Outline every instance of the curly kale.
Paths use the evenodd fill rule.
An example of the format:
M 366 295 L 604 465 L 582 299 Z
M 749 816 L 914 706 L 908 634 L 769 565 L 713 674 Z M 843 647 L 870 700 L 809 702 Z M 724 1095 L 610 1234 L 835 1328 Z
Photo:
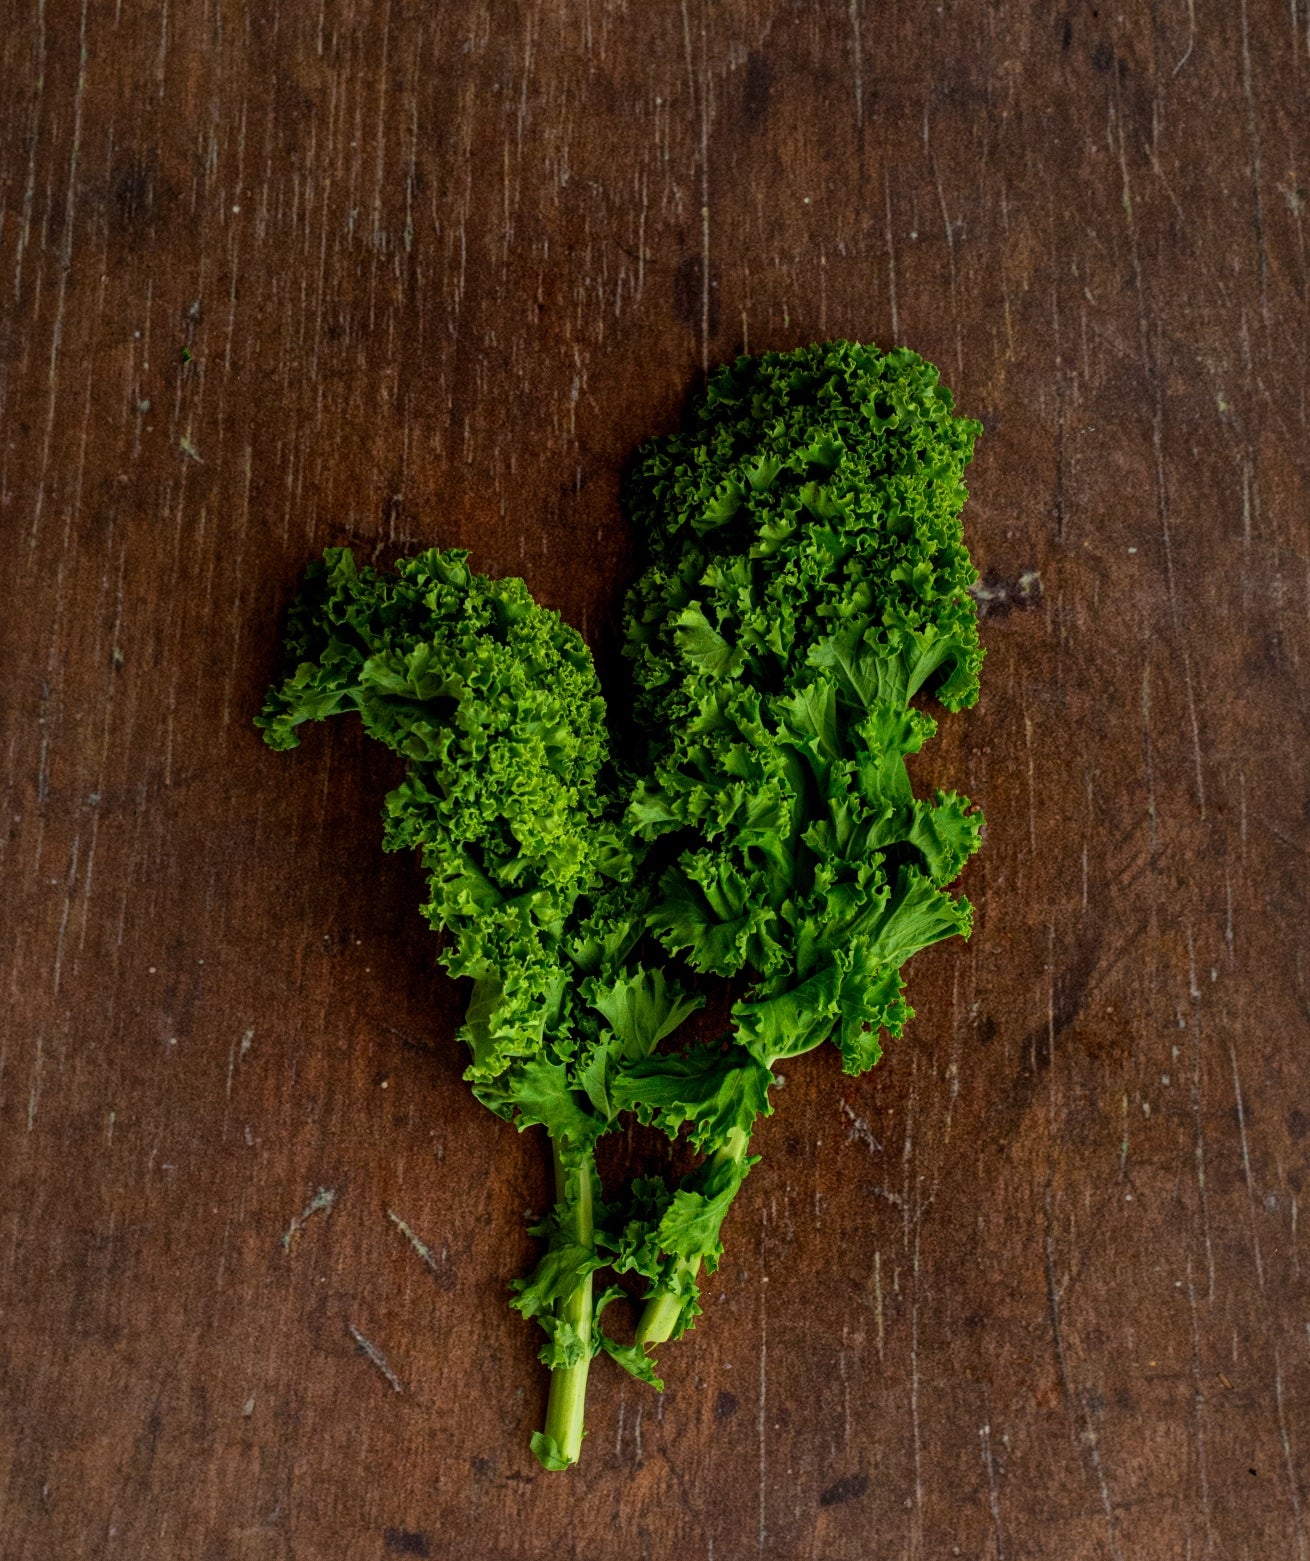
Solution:
M 293 748 L 302 722 L 354 711 L 367 731 L 409 762 L 403 779 L 384 802 L 384 846 L 419 850 L 430 890 L 423 914 L 448 937 L 441 956 L 449 972 L 474 982 L 461 1036 L 472 1054 L 466 1077 L 484 1104 L 522 1127 L 545 1125 L 553 1144 L 557 1202 L 539 1233 L 548 1239 L 547 1251 L 513 1303 L 543 1326 L 553 1385 L 546 1427 L 533 1444 L 547 1467 L 564 1467 L 579 1454 L 587 1366 L 602 1342 L 594 1321 L 591 1276 L 598 1266 L 594 1145 L 611 1116 L 593 1101 L 602 1018 L 589 1002 L 623 1001 L 627 988 L 608 988 L 603 977 L 641 935 L 641 913 L 632 889 L 633 856 L 618 822 L 622 811 L 606 774 L 605 712 L 589 650 L 577 632 L 534 603 L 520 580 L 491 581 L 470 571 L 464 553 L 431 551 L 398 564 L 394 576 L 358 568 L 348 549 L 328 549 L 323 562 L 310 565 L 286 630 L 289 676 L 270 692 L 258 724 L 272 748 Z M 691 1004 L 661 982 L 652 994 L 663 1023 L 678 1023 Z
M 590 653 L 579 635 L 533 601 L 522 583 L 476 576 L 462 553 L 429 551 L 382 575 L 335 548 L 309 569 L 286 633 L 290 675 L 271 691 L 259 723 L 273 748 L 295 747 L 300 723 L 352 711 L 409 766 L 385 804 L 385 846 L 420 851 L 431 893 L 424 914 L 446 934 L 445 966 L 474 982 L 462 1035 L 472 1055 L 466 1076 L 481 1101 L 517 1126 L 544 1125 L 552 1142 L 557 1202 L 537 1233 L 547 1248 L 512 1303 L 543 1326 L 552 1384 L 545 1425 L 532 1446 L 546 1468 L 564 1468 L 579 1456 L 588 1363 L 599 1350 L 658 1387 L 647 1349 L 686 1330 L 698 1313 L 697 1274 L 719 1260 L 721 1223 L 749 1168 L 752 1126 L 770 1107 L 775 1064 L 833 1039 L 850 1074 L 865 1071 L 910 1018 L 900 968 L 915 951 L 970 926 L 970 905 L 947 890 L 979 842 L 981 819 L 952 791 L 916 799 L 904 764 L 936 731 L 915 697 L 930 694 L 949 711 L 974 703 L 981 658 L 959 515 L 977 425 L 957 416 L 935 369 L 913 354 L 838 343 L 740 360 L 714 374 L 681 433 L 643 446 L 626 483 L 625 503 L 650 557 L 627 602 L 632 709 L 621 738 L 611 737 Z M 612 1205 L 603 1201 L 593 1149 L 628 1114 L 690 1140 L 704 1160 L 680 1185 L 641 1177 Z M 645 1307 L 632 1345 L 607 1337 L 598 1318 L 620 1286 L 593 1297 L 593 1274 L 604 1266 L 645 1278 Z M 704 977 L 731 977 L 736 995 L 728 1034 L 688 1045 L 682 1035 Z
M 912 353 L 836 344 L 740 361 L 714 374 L 682 433 L 645 445 L 626 483 L 625 506 L 645 535 L 651 562 L 628 596 L 628 644 L 646 753 L 628 816 L 639 839 L 676 848 L 647 919 L 663 946 L 699 972 L 744 980 L 728 1041 L 634 1065 L 619 1082 L 618 1103 L 675 1135 L 686 1129 L 708 1160 L 678 1193 L 630 1263 L 652 1281 L 637 1339 L 649 1345 L 680 1333 L 697 1314 L 695 1272 L 717 1261 L 721 1220 L 747 1171 L 750 1128 L 767 1105 L 773 1065 L 833 1039 L 852 1075 L 877 1063 L 883 1032 L 898 1037 L 909 1016 L 900 968 L 919 949 L 970 927 L 970 904 L 946 891 L 980 841 L 981 818 L 953 791 L 916 799 L 905 765 L 937 728 L 911 701 L 925 691 L 951 711 L 975 702 L 982 656 L 969 588 L 976 578 L 961 536 L 962 476 L 980 427 L 956 415 L 934 368 Z

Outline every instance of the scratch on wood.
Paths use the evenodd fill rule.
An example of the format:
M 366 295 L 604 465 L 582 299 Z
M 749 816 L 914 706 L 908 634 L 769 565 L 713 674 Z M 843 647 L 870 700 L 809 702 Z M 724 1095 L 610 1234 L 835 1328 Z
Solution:
M 247 1028 L 238 1041 L 234 1040 L 230 1049 L 225 1091 L 225 1098 L 230 1101 L 236 1069 L 250 1051 L 253 1041 L 255 1032 L 253 1028 Z
M 964 383 L 964 356 L 961 312 L 959 307 L 954 224 L 949 214 L 941 175 L 935 154 L 929 153 L 929 160 L 935 184 L 947 248 L 950 298 L 955 330 L 958 382 Z M 925 104 L 923 131 L 924 145 L 927 153 L 929 134 L 929 112 Z
M 1201 1060 L 1202 1026 L 1200 1011 L 1194 1009 L 1190 1024 L 1192 1047 L 1192 1074 L 1190 1096 L 1193 1142 L 1193 1157 L 1206 1259 L 1207 1279 L 1207 1301 L 1213 1305 L 1215 1293 L 1215 1268 L 1210 1223 L 1206 1171 L 1202 1103 L 1202 1073 Z M 1189 993 L 1195 1005 L 1201 996 L 1196 977 L 1193 931 L 1189 923 L 1187 930 L 1189 973 Z
M 1230 1036 L 1228 1046 L 1234 1089 L 1235 1105 L 1242 1163 L 1248 1195 L 1253 1256 L 1258 1286 L 1263 1294 L 1265 1287 L 1263 1265 L 1256 1218 L 1256 1196 L 1250 1158 L 1246 1124 L 1247 1119 L 1235 1047 Z
M 1072 1414 L 1073 1401 L 1062 1333 L 1059 1290 L 1056 1284 L 1051 1191 L 1049 1183 L 1045 1192 L 1046 1228 L 1044 1238 L 1045 1272 L 1048 1318 L 1056 1360 L 1058 1377 L 1062 1397 L 1067 1413 Z
M 1246 0 L 1240 0 L 1239 14 L 1240 18 L 1242 81 L 1245 100 L 1253 203 L 1253 216 L 1257 253 L 1261 317 L 1267 330 L 1269 324 L 1267 277 L 1267 259 L 1264 218 L 1261 190 L 1261 157 L 1259 136 L 1252 85 L 1252 68 Z
M 914 1561 L 922 1554 L 923 1520 L 922 1439 L 919 1400 L 919 1325 L 921 1237 L 923 1215 L 932 1198 L 925 1203 L 919 1187 L 916 1128 L 920 1083 L 918 1054 L 912 1058 L 910 1087 L 905 1109 L 905 1130 L 902 1149 L 902 1232 L 904 1249 L 910 1268 L 910 1367 L 909 1404 L 913 1479 L 908 1556 Z
M 700 21 L 700 70 L 698 75 L 693 68 L 689 18 L 684 0 L 682 10 L 688 67 L 692 82 L 693 98 L 698 107 L 699 135 L 698 153 L 700 188 L 701 246 L 701 318 L 700 322 L 702 375 L 709 377 L 709 345 L 711 314 L 711 252 L 709 138 L 711 109 L 705 12 L 702 5 Z
M 1004 1561 L 1005 1555 L 995 1464 L 991 1446 L 991 1424 L 984 1424 L 980 1429 L 980 1437 L 983 1461 L 987 1476 L 989 1496 L 989 1506 L 993 1523 L 996 1561 Z
M 885 1329 L 880 1250 L 875 1250 L 874 1259 L 875 1322 L 876 1328 L 877 1349 L 880 1363 L 884 1362 Z
M 888 286 L 892 339 L 893 346 L 900 342 L 900 333 L 897 303 L 896 275 L 890 191 L 890 172 L 884 169 L 885 232 L 888 264 Z
M 88 62 L 87 19 L 89 0 L 83 0 L 80 17 L 78 78 L 74 96 L 72 133 L 68 167 L 63 237 L 59 257 L 59 276 L 47 371 L 48 400 L 40 465 L 40 476 L 36 490 L 32 523 L 28 538 L 28 553 L 35 551 L 40 533 L 45 497 L 50 485 L 47 481 L 56 419 L 59 406 L 59 354 L 62 338 L 72 257 L 79 186 L 78 177 Z
M 1090 1395 L 1075 1395 L 1070 1374 L 1064 1340 L 1061 1310 L 1061 1292 L 1064 1286 L 1056 1284 L 1056 1276 L 1051 1187 L 1048 1181 L 1044 1196 L 1045 1218 L 1044 1249 L 1048 1320 L 1051 1332 L 1062 1396 L 1071 1433 L 1077 1431 L 1077 1439 L 1083 1451 L 1086 1469 L 1096 1484 L 1105 1521 L 1107 1545 L 1115 1561 L 1124 1561 L 1119 1543 L 1116 1511 L 1100 1457 L 1099 1442 Z M 1077 1427 L 1077 1419 L 1081 1419 L 1081 1429 Z
M 848 1327 L 843 1323 L 842 1332 L 842 1347 L 838 1353 L 838 1374 L 842 1385 L 843 1407 L 843 1446 L 849 1446 L 852 1430 L 849 1375 L 847 1366 L 848 1358 Z
M 1150 312 L 1146 291 L 1124 135 L 1123 120 L 1116 86 L 1116 99 L 1112 113 L 1121 177 L 1121 193 L 1129 241 L 1134 289 L 1138 303 L 1138 321 L 1141 358 L 1152 392 L 1152 443 L 1155 477 L 1157 519 L 1159 523 L 1171 620 L 1177 631 L 1180 622 L 1174 567 L 1168 491 L 1163 450 L 1164 414 L 1164 388 L 1150 324 Z M 1190 691 L 1190 673 L 1185 662 L 1184 675 Z M 1190 708 L 1195 708 L 1189 694 Z
M 1143 760 L 1146 782 L 1150 848 L 1153 854 L 1158 849 L 1157 812 L 1151 732 L 1151 704 L 1150 665 L 1148 660 L 1143 669 L 1141 696 L 1141 708 L 1143 727 Z
M 852 47 L 854 71 L 854 89 L 857 132 L 863 137 L 864 121 L 862 60 L 862 51 L 859 0 L 849 0 L 849 17 L 852 33 Z
M 847 1136 L 850 1141 L 863 1143 L 872 1154 L 881 1154 L 883 1146 L 874 1136 L 867 1120 L 856 1113 L 848 1103 L 843 1102 L 841 1108 L 842 1114 L 848 1118 L 851 1124 Z
M 35 1040 L 26 1121 L 27 1130 L 30 1134 L 34 1128 L 40 1098 L 44 1061 L 44 1032 L 38 1029 Z
M 1036 820 L 1036 802 L 1035 767 L 1033 749 L 1033 729 L 1032 720 L 1027 708 L 1027 686 L 1026 682 L 1021 685 L 1021 700 L 1024 721 L 1028 804 L 1028 823 L 1029 843 L 1034 860 L 1037 855 Z
M 1060 1096 L 1057 1080 L 1056 1055 L 1058 1028 L 1056 1021 L 1055 986 L 1055 919 L 1048 919 L 1046 963 L 1047 1051 L 1046 1065 L 1050 1082 L 1049 1101 L 1049 1116 L 1052 1135 L 1058 1131 L 1058 1111 L 1057 1106 Z
M 16 240 L 13 288 L 13 299 L 16 304 L 21 296 L 24 255 L 30 239 L 33 207 L 36 183 L 37 155 L 41 140 L 39 132 L 45 71 L 45 0 L 39 0 L 36 9 L 35 63 L 34 70 L 35 87 L 27 136 L 29 155 Z
M 757 1550 L 760 1555 L 766 1554 L 767 1531 L 766 1514 L 767 1468 L 767 1429 L 766 1424 L 768 1335 L 767 1330 L 767 1282 L 763 1274 L 764 1264 L 764 1228 L 762 1223 L 760 1232 L 759 1249 L 761 1280 L 758 1292 L 759 1302 L 759 1350 L 758 1401 L 756 1425 L 758 1448 Z
M 1100 1457 L 1099 1441 L 1089 1397 L 1085 1395 L 1081 1405 L 1084 1423 L 1084 1441 L 1100 1495 L 1107 1534 L 1107 1542 L 1114 1561 L 1123 1561 L 1123 1555 L 1118 1538 L 1118 1520 Z
M 380 1350 L 356 1328 L 353 1323 L 347 1322 L 347 1329 L 361 1354 L 371 1362 L 385 1379 L 395 1393 L 405 1393 L 406 1387 Z
M 1212 1525 L 1206 1442 L 1205 1414 L 1207 1399 L 1203 1384 L 1201 1368 L 1201 1349 L 1196 1297 L 1191 1257 L 1189 1252 L 1186 1259 L 1186 1291 L 1188 1299 L 1191 1340 L 1194 1423 L 1194 1432 L 1201 1511 L 1206 1540 L 1206 1555 L 1214 1554 L 1215 1543 Z
M 435 1273 L 442 1273 L 440 1262 L 432 1250 L 412 1229 L 404 1219 L 389 1208 L 386 1211 L 389 1219 L 420 1257 L 427 1267 Z
M 1306 1561 L 1306 1540 L 1303 1521 L 1299 1482 L 1292 1453 L 1284 1408 L 1280 1351 L 1274 1346 L 1274 1377 L 1275 1401 L 1280 1439 L 1284 1457 L 1284 1467 L 1295 1530 L 1298 1561 Z
M 921 1210 L 915 1208 L 910 1317 L 910 1391 L 909 1395 L 914 1481 L 913 1507 L 911 1517 L 910 1554 L 914 1558 L 922 1554 L 924 1497 L 922 1471 L 922 1440 L 919 1401 L 919 1313 Z
M 1197 1183 L 1207 1275 L 1207 1301 L 1213 1305 L 1215 1291 L 1215 1272 L 1206 1175 L 1203 1121 L 1201 1105 L 1201 1067 L 1200 1048 L 1201 1026 L 1195 1019 L 1192 1026 L 1193 1046 L 1193 1062 L 1191 1095 L 1194 1165 Z
M 1187 0 L 1188 26 L 1188 35 L 1186 49 L 1173 68 L 1172 75 L 1177 76 L 1186 64 L 1193 51 L 1195 40 L 1195 7 L 1194 0 Z
M 289 1252 L 307 1221 L 320 1211 L 326 1219 L 333 1210 L 337 1195 L 335 1190 L 319 1187 L 301 1212 L 292 1219 L 287 1229 L 282 1235 L 280 1243 L 284 1252 Z
M 65 875 L 64 898 L 56 940 L 52 974 L 53 993 L 58 996 L 60 989 L 66 937 L 74 889 L 77 879 L 80 836 L 75 834 L 71 842 L 69 864 Z

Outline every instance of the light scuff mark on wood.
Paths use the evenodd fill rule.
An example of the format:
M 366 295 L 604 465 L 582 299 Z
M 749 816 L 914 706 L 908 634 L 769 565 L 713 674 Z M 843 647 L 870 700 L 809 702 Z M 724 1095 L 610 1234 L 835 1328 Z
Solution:
M 407 1222 L 388 1207 L 386 1211 L 388 1218 L 419 1256 L 425 1265 L 434 1273 L 439 1275 L 443 1273 L 442 1262 L 433 1251 L 413 1230 Z
M 353 1323 L 347 1322 L 347 1331 L 356 1344 L 358 1352 L 374 1366 L 387 1382 L 394 1393 L 402 1394 L 407 1391 L 404 1383 L 393 1369 L 380 1349 L 361 1332 Z
M 283 1251 L 289 1253 L 306 1223 L 315 1215 L 321 1213 L 327 1218 L 333 1211 L 337 1198 L 337 1193 L 335 1189 L 319 1187 L 298 1215 L 294 1216 L 280 1239 L 280 1244 Z

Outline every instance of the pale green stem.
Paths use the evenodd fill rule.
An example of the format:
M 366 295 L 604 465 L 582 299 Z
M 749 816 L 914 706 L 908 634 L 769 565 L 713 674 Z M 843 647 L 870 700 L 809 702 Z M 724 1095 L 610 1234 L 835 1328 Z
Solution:
M 584 1406 L 590 1358 L 593 1303 L 593 1276 L 589 1271 L 569 1295 L 562 1307 L 563 1319 L 573 1325 L 584 1344 L 584 1358 L 575 1366 L 555 1368 L 552 1372 L 544 1432 L 553 1439 L 563 1458 L 569 1463 L 577 1462 L 584 1433 Z M 591 1155 L 585 1154 L 578 1165 L 579 1189 L 578 1201 L 571 1211 L 573 1223 L 569 1235 L 583 1246 L 590 1247 L 593 1240 L 593 1192 Z M 557 1202 L 567 1202 L 567 1171 L 558 1144 L 552 1140 Z
M 694 1279 L 701 1267 L 701 1257 L 678 1259 L 674 1272 L 674 1287 L 660 1286 L 648 1297 L 636 1329 L 636 1343 L 640 1346 L 652 1346 L 666 1342 L 671 1336 L 682 1308 L 682 1299 L 676 1287 L 677 1280 L 689 1275 Z M 726 1142 L 705 1164 L 704 1171 L 706 1175 L 727 1162 L 739 1162 L 745 1157 L 749 1144 L 749 1137 L 740 1127 L 733 1127 L 729 1132 Z

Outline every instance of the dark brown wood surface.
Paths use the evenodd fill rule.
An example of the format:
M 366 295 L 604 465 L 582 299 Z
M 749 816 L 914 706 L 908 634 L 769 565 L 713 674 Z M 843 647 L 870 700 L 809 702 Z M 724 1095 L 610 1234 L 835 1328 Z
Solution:
M 0 1553 L 6 1561 L 352 1561 L 383 1557 L 1086 1561 L 1305 1561 L 1310 1550 L 1310 1286 L 1300 1261 L 1299 1202 L 1309 1157 L 1308 793 L 1310 8 L 1304 0 L 1070 4 L 522 3 L 11 0 L 0 35 L 0 528 L 3 538 L 4 1004 L 0 1042 Z M 984 423 L 967 515 L 989 646 L 982 703 L 944 726 L 918 772 L 981 803 L 990 834 L 964 885 L 979 909 L 975 937 L 915 961 L 912 1029 L 865 1080 L 818 1054 L 791 1065 L 696 1333 L 666 1352 L 663 1398 L 598 1362 L 581 1467 L 545 1476 L 526 1450 L 545 1398 L 533 1329 L 506 1309 L 506 1284 L 532 1260 L 523 1216 L 548 1198 L 544 1143 L 494 1121 L 460 1081 L 458 998 L 417 915 L 418 870 L 379 851 L 378 804 L 396 769 L 355 727 L 320 730 L 292 757 L 265 751 L 250 724 L 275 663 L 279 616 L 308 557 L 338 541 L 381 563 L 421 545 L 465 545 L 485 572 L 519 574 L 608 656 L 633 544 L 616 504 L 621 464 L 722 358 L 836 335 L 917 347 Z

